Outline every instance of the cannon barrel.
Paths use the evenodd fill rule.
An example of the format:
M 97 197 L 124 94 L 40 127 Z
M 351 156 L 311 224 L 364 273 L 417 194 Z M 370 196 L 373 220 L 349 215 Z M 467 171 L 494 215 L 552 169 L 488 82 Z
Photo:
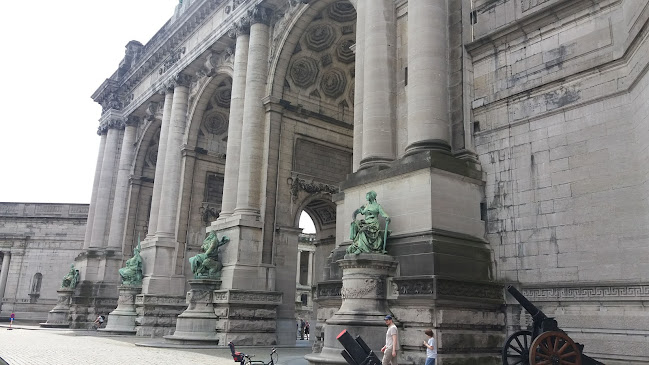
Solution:
M 540 322 L 548 318 L 543 312 L 536 307 L 521 293 L 517 289 L 510 285 L 507 290 L 523 307 L 527 312 L 531 315 L 534 322 Z

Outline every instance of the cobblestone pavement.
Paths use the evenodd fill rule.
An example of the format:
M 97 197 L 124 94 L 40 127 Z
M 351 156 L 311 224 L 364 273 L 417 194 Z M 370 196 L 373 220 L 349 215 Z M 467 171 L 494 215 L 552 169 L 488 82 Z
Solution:
M 0 358 L 9 365 L 50 365 L 116 364 L 143 365 L 154 364 L 193 365 L 200 364 L 235 365 L 227 347 L 214 349 L 185 349 L 136 346 L 135 343 L 160 342 L 160 340 L 133 336 L 118 336 L 101 334 L 94 331 L 45 329 L 25 326 L 8 330 L 4 327 L 0 327 Z M 298 341 L 297 347 L 277 348 L 280 365 L 305 365 L 308 363 L 302 357 L 311 351 L 306 341 Z M 269 348 L 236 347 L 238 351 L 255 354 L 254 360 L 269 361 Z

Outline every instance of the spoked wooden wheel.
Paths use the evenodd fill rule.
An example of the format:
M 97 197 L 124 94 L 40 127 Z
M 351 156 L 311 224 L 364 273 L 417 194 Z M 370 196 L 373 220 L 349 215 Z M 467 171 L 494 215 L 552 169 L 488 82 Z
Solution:
M 502 352 L 503 365 L 529 365 L 529 352 L 532 341 L 532 333 L 529 331 L 518 331 L 511 335 L 505 343 Z
M 563 332 L 557 331 L 544 332 L 536 338 L 533 342 L 530 349 L 529 360 L 529 365 L 581 365 L 581 354 L 579 348 L 570 337 Z

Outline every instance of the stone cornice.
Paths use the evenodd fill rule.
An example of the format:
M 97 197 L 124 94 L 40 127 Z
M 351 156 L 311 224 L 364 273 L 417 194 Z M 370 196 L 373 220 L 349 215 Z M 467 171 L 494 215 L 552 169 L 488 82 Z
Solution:
M 120 84 L 121 89 L 130 89 L 162 62 L 163 66 L 175 56 L 177 58 L 172 64 L 179 60 L 178 53 L 184 54 L 185 50 L 178 49 L 179 45 L 203 23 L 223 2 L 222 0 L 206 0 L 197 2 L 189 10 L 182 15 L 181 19 L 172 24 L 167 23 L 143 48 L 141 54 L 141 58 L 127 74 L 125 74 Z M 167 69 L 171 66 L 172 65 L 167 65 Z

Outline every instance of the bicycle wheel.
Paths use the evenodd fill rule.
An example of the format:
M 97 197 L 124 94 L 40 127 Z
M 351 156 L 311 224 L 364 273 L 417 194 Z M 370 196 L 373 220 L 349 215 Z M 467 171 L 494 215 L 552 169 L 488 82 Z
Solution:
M 271 364 L 277 365 L 278 363 L 278 355 L 276 351 L 272 351 L 270 356 L 271 358 Z

